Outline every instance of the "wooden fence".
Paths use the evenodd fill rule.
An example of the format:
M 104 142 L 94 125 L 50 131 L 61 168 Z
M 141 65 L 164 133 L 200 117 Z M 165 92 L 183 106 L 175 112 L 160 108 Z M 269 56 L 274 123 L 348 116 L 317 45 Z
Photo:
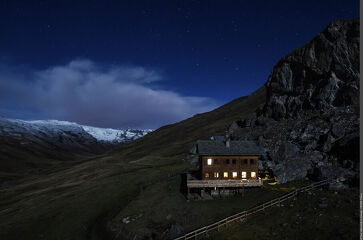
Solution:
M 230 223 L 241 220 L 246 220 L 248 216 L 264 210 L 269 207 L 279 204 L 291 198 L 296 197 L 298 193 L 310 190 L 324 185 L 330 183 L 334 179 L 326 179 L 328 180 L 323 180 L 298 189 L 292 191 L 280 197 L 274 199 L 270 201 L 264 203 L 258 206 L 242 212 L 233 215 L 226 218 L 204 227 L 195 230 L 173 240 L 180 240 L 184 239 L 185 240 L 195 238 L 202 235 L 206 235 L 207 236 L 209 232 L 215 230 L 219 231 L 221 227 L 226 226 Z

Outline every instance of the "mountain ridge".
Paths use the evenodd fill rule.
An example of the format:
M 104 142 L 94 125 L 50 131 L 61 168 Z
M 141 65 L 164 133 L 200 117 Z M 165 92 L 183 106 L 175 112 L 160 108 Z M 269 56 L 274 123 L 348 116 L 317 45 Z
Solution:
M 72 161 L 76 162 L 80 159 L 82 159 L 106 152 L 116 146 L 136 139 L 143 136 L 152 130 L 143 130 L 129 129 L 125 130 L 97 128 L 97 127 L 86 126 L 71 122 L 54 120 L 35 120 L 29 121 L 14 119 L 9 119 L 0 117 L 0 177 L 7 179 L 11 176 L 18 176 L 35 173 L 39 170 L 51 168 L 65 162 L 69 165 Z

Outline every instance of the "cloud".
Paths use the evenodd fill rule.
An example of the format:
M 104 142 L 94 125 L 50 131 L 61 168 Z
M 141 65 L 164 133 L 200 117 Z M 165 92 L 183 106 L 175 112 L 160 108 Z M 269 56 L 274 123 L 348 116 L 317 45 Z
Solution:
M 217 106 L 212 99 L 194 96 L 183 96 L 175 92 L 162 89 L 155 89 L 151 87 L 153 83 L 163 80 L 161 73 L 157 71 L 135 66 L 101 66 L 89 60 L 73 60 L 66 65 L 50 67 L 44 70 L 38 71 L 27 68 L 12 67 L 5 65 L 0 66 L 0 115 L 11 117 L 39 119 L 50 118 L 62 120 L 74 121 L 79 123 L 105 127 L 123 127 L 154 128 L 179 121 L 198 113 L 211 110 Z

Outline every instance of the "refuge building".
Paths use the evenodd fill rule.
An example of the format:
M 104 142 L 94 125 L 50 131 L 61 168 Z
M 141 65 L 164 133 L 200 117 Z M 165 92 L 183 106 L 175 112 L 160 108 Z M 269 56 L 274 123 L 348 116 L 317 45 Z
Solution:
M 231 140 L 228 136 L 216 136 L 211 138 L 211 140 L 198 140 L 191 151 L 199 156 L 199 173 L 196 177 L 188 174 L 187 178 L 188 198 L 191 189 L 200 189 L 202 195 L 208 192 L 212 195 L 216 196 L 226 195 L 237 192 L 244 192 L 244 187 L 254 187 L 262 186 L 262 181 L 258 175 L 258 162 L 262 152 L 258 146 L 253 141 L 239 140 Z

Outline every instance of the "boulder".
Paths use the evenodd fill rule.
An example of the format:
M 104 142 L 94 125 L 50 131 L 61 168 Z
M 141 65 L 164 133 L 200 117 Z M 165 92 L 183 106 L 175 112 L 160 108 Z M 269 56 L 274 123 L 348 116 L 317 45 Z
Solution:
M 173 239 L 179 236 L 184 230 L 184 229 L 179 223 L 175 223 L 171 225 L 168 232 L 169 232 L 169 238 L 172 239 Z

